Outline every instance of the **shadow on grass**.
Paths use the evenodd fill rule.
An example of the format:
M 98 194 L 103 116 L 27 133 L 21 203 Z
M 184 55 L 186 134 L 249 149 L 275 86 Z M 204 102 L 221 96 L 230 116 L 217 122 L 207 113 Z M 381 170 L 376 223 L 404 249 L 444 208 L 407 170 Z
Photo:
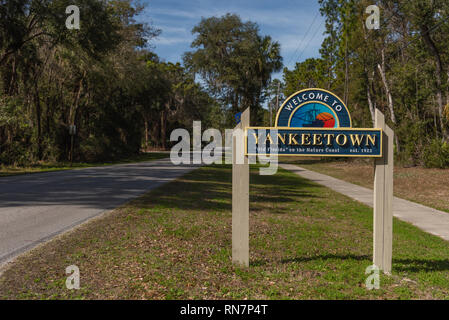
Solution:
M 232 175 L 231 166 L 226 166 L 226 170 L 223 170 L 221 166 L 210 166 L 186 175 L 176 182 L 168 184 L 153 192 L 151 198 L 145 197 L 136 201 L 135 206 L 148 208 L 155 206 L 184 210 L 199 209 L 212 209 L 215 211 L 232 211 Z M 259 176 L 258 172 L 258 168 L 252 168 L 250 180 L 250 205 L 251 211 L 259 211 L 258 204 L 265 203 L 297 203 L 303 198 L 319 198 L 311 192 L 305 191 L 309 188 L 320 188 L 322 187 L 294 176 L 285 175 Z M 288 209 L 277 208 L 273 209 L 273 213 L 286 213 Z
M 422 272 L 449 271 L 449 259 L 443 259 L 441 260 L 437 259 L 393 259 L 393 270 L 397 272 L 410 272 L 415 273 Z M 372 256 L 368 255 L 364 255 L 344 254 L 340 255 L 330 254 L 325 254 L 323 255 L 319 255 L 308 257 L 299 257 L 286 259 L 282 259 L 281 263 L 285 264 L 292 263 L 301 263 L 320 260 L 353 260 L 360 261 L 367 260 L 371 262 Z M 253 266 L 263 266 L 274 262 L 267 259 L 260 259 L 249 262 Z
M 250 196 L 250 203 L 256 204 L 251 207 L 251 211 L 259 211 L 257 204 L 262 203 L 269 203 L 296 204 L 307 198 L 309 199 L 313 198 L 318 199 L 323 198 L 316 195 L 316 189 L 322 189 L 322 186 L 296 176 L 284 174 L 281 170 L 279 174 L 271 176 L 263 176 L 258 174 L 258 168 L 253 169 L 250 184 L 251 195 Z M 271 213 L 278 214 L 288 213 L 290 210 L 287 205 L 282 207 L 284 208 L 279 207 L 275 210 L 271 209 Z
M 393 259 L 393 270 L 401 272 L 423 272 L 444 271 L 449 271 L 449 260 L 447 259 Z
M 359 261 L 366 260 L 370 260 L 372 256 L 366 255 L 343 254 L 342 255 L 328 254 L 323 255 L 309 256 L 284 259 L 280 261 L 282 264 L 295 263 L 301 263 L 319 260 L 335 260 L 333 259 L 340 260 L 355 260 Z M 268 264 L 271 260 L 263 259 L 251 261 L 251 265 L 256 266 L 260 266 Z
M 367 255 L 363 255 L 345 254 L 341 255 L 331 254 L 326 254 L 324 255 L 320 255 L 309 257 L 299 257 L 281 260 L 281 263 L 288 263 L 297 262 L 297 263 L 313 261 L 318 260 L 334 260 L 332 259 L 341 260 L 357 260 L 355 261 L 370 260 L 371 256 Z

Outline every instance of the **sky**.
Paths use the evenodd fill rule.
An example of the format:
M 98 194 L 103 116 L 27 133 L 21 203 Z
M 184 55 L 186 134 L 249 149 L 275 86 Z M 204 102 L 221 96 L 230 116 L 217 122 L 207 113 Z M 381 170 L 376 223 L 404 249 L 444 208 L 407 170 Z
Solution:
M 137 20 L 149 23 L 161 30 L 161 34 L 150 43 L 154 46 L 154 50 L 165 62 L 182 63 L 182 56 L 184 52 L 193 50 L 190 45 L 195 36 L 191 32 L 192 28 L 199 23 L 202 17 L 221 16 L 227 13 L 236 13 L 245 21 L 251 20 L 259 25 L 261 34 L 271 36 L 274 41 L 278 41 L 281 46 L 281 54 L 284 60 L 284 65 L 291 70 L 297 61 L 302 61 L 307 58 L 319 56 L 319 50 L 324 37 L 324 19 L 319 13 L 319 5 L 317 0 L 239 0 L 145 0 L 146 8 Z M 277 73 L 273 78 L 281 78 L 283 74 Z

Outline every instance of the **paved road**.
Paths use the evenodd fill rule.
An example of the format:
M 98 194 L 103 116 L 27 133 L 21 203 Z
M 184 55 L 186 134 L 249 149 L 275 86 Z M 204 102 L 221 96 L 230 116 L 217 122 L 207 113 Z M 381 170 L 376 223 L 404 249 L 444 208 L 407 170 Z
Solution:
M 449 241 L 449 213 L 444 212 L 419 204 L 399 198 L 394 197 L 393 204 L 393 215 L 402 220 L 410 223 L 427 232 Z M 325 186 L 338 192 L 350 197 L 373 208 L 373 190 L 359 186 L 322 174 L 308 170 L 292 164 L 280 164 L 280 167 L 293 172 L 300 176 Z
M 176 166 L 172 165 L 169 159 L 155 161 L 54 172 L 6 177 L 0 178 L 0 265 L 10 260 L 19 254 L 35 246 L 100 214 L 106 210 L 112 209 L 150 190 L 176 178 L 194 169 L 193 165 L 189 166 L 185 165 Z

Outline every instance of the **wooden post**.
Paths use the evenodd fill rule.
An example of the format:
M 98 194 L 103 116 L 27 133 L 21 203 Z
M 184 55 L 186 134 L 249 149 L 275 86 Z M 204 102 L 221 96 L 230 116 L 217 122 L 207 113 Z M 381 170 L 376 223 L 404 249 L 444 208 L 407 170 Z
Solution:
M 373 241 L 373 264 L 386 273 L 391 273 L 392 261 L 392 251 L 393 207 L 393 166 L 394 168 L 393 149 L 394 133 L 392 129 L 385 124 L 385 116 L 376 108 L 375 115 L 375 127 L 383 130 L 383 136 L 382 157 L 375 160 L 374 198 Z
M 386 153 L 383 158 L 387 161 L 385 173 L 385 198 L 384 221 L 384 262 L 383 269 L 385 273 L 391 273 L 392 265 L 392 255 L 393 233 L 393 187 L 394 181 L 393 177 L 394 171 L 394 131 L 390 127 L 386 125 L 384 133 L 388 142 L 386 149 Z
M 232 168 L 232 262 L 245 267 L 249 267 L 249 170 L 248 157 L 244 155 L 244 129 L 250 125 L 250 109 L 248 108 L 242 113 L 240 123 L 234 129 L 233 141 L 232 148 L 232 157 L 233 161 Z M 238 130 L 241 130 L 239 135 Z

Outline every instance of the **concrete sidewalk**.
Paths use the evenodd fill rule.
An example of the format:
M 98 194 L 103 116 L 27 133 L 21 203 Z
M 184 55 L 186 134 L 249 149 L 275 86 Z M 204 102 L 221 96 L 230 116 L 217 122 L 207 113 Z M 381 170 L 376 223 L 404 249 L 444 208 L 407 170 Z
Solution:
M 393 208 L 393 215 L 401 220 L 408 222 L 429 233 L 441 237 L 449 242 L 449 213 L 444 212 L 419 204 L 399 198 L 394 197 Z M 288 170 L 302 177 L 327 187 L 373 208 L 373 190 L 353 184 L 322 174 L 307 170 L 296 165 L 288 164 L 278 164 L 282 168 Z

